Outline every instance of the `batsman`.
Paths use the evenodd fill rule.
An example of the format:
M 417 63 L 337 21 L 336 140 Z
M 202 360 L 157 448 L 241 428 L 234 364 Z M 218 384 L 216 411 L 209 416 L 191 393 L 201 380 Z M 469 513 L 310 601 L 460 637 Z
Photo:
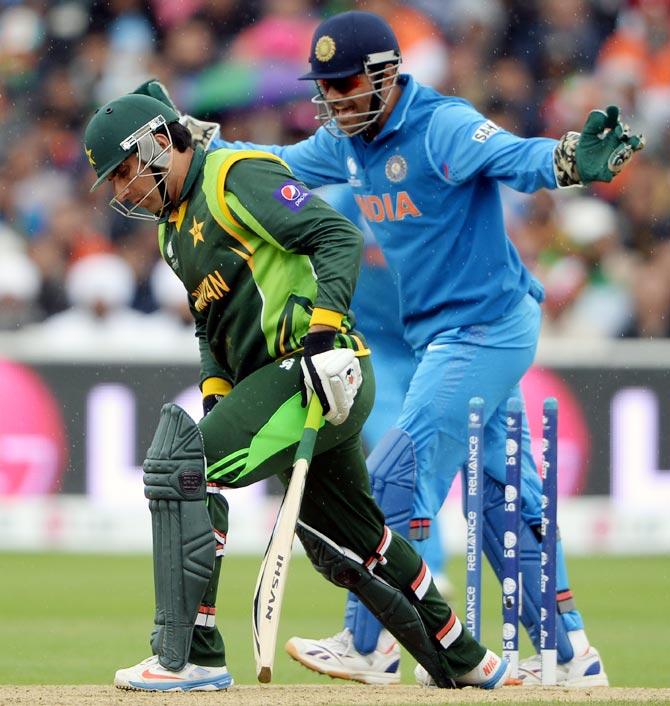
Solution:
M 200 380 L 205 417 L 197 424 L 176 404 L 164 405 L 144 466 L 144 484 L 152 519 L 156 611 L 150 641 L 152 656 L 134 666 L 117 671 L 114 682 L 120 688 L 152 691 L 225 690 L 234 683 L 227 669 L 224 641 L 216 623 L 217 587 L 228 527 L 228 507 L 220 489 L 241 487 L 277 474 L 285 484 L 305 422 L 307 402 L 316 393 L 324 411 L 298 522 L 298 534 L 315 568 L 334 584 L 350 589 L 388 630 L 390 653 L 400 641 L 441 687 L 499 688 L 507 679 L 508 664 L 474 640 L 440 596 L 422 559 L 406 540 L 389 528 L 372 496 L 359 433 L 373 403 L 375 382 L 364 337 L 355 330 L 349 305 L 358 271 L 362 244 L 361 233 L 294 177 L 282 159 L 267 153 L 223 148 L 207 152 L 192 144 L 192 135 L 173 108 L 148 95 L 130 94 L 103 105 L 88 122 L 84 138 L 86 155 L 97 176 L 93 190 L 110 181 L 114 196 L 109 204 L 127 217 L 157 221 L 159 251 L 182 282 L 195 320 L 201 360 Z

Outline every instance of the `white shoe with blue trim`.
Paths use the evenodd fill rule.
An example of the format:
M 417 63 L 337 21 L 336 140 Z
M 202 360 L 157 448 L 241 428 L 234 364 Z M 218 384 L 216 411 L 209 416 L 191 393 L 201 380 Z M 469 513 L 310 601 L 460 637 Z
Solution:
M 118 670 L 115 675 L 114 685 L 122 689 L 152 691 L 211 691 L 228 689 L 234 682 L 226 667 L 215 667 L 199 666 L 188 662 L 180 671 L 172 671 L 165 668 L 159 663 L 157 656 L 152 656 L 131 667 Z
M 587 688 L 599 686 L 609 686 L 608 678 L 604 670 L 601 658 L 596 648 L 589 646 L 585 652 L 564 664 L 558 664 L 556 669 L 557 685 L 570 688 Z M 519 678 L 524 686 L 538 686 L 542 685 L 541 666 L 541 656 L 537 654 L 523 660 L 519 664 Z
M 293 637 L 286 643 L 285 649 L 291 657 L 313 671 L 335 678 L 351 680 L 367 684 L 378 685 L 396 684 L 400 682 L 400 648 L 394 637 L 384 629 L 380 635 L 376 649 L 369 654 L 364 655 L 358 652 L 354 646 L 352 633 L 348 628 L 332 637 L 321 639 L 312 639 Z

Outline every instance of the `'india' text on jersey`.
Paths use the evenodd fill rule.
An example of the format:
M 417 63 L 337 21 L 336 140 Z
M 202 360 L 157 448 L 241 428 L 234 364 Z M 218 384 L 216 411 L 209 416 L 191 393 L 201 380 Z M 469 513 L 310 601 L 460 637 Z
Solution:
M 360 136 L 337 138 L 322 127 L 309 139 L 287 147 L 259 147 L 279 155 L 303 181 L 311 187 L 347 181 L 388 262 L 396 274 L 401 296 L 401 312 L 407 340 L 416 349 L 425 346 L 437 333 L 465 325 L 495 321 L 512 309 L 531 288 L 540 297 L 541 285 L 532 278 L 506 234 L 500 205 L 499 182 L 519 191 L 531 192 L 544 187 L 557 188 L 552 159 L 556 140 L 545 138 L 522 139 L 504 130 L 478 112 L 464 99 L 444 96 L 415 82 L 409 75 L 401 75 L 402 95 L 380 133 L 369 143 Z M 236 146 L 250 147 L 249 143 L 232 143 Z

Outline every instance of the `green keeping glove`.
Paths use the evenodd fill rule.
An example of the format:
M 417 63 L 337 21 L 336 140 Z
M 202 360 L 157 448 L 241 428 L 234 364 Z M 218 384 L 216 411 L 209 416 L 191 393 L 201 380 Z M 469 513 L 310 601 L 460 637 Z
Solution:
M 200 146 L 205 150 L 209 149 L 213 141 L 219 137 L 220 131 L 220 124 L 201 120 L 187 114 L 182 114 L 175 105 L 166 87 L 156 79 L 150 79 L 136 88 L 132 93 L 147 95 L 156 99 L 167 105 L 177 112 L 180 117 L 179 122 L 187 128 L 191 133 L 194 145 Z
M 135 94 L 140 94 L 149 96 L 160 101 L 181 115 L 180 111 L 177 108 L 172 100 L 166 87 L 156 79 L 150 79 L 139 86 L 132 92 Z
M 620 172 L 636 151 L 641 150 L 646 143 L 642 134 L 632 135 L 628 126 L 620 123 L 618 106 L 608 106 L 606 112 L 595 110 L 589 114 L 576 147 L 575 154 L 576 166 L 581 182 L 585 184 L 595 181 L 609 182 Z

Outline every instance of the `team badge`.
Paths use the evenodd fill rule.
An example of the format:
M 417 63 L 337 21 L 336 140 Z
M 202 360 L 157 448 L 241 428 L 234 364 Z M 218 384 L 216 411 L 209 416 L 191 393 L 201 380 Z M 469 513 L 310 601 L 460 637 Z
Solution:
M 356 187 L 361 186 L 361 181 L 357 174 L 358 170 L 358 166 L 356 162 L 352 156 L 348 156 L 346 160 L 347 169 L 349 174 L 348 181 L 349 184 Z
M 273 193 L 273 197 L 283 205 L 296 212 L 302 208 L 311 197 L 311 193 L 307 188 L 300 184 L 293 181 L 290 181 L 285 183 Z
M 327 62 L 332 59 L 336 51 L 336 45 L 334 40 L 329 35 L 324 35 L 320 37 L 315 46 L 315 55 L 318 61 L 323 62 Z
M 96 163 L 92 153 L 92 148 L 88 149 L 85 148 L 85 152 L 90 166 L 94 168 L 96 165 Z
M 385 175 L 390 181 L 396 183 L 402 181 L 407 175 L 407 161 L 400 155 L 394 155 L 389 158 L 385 166 Z

